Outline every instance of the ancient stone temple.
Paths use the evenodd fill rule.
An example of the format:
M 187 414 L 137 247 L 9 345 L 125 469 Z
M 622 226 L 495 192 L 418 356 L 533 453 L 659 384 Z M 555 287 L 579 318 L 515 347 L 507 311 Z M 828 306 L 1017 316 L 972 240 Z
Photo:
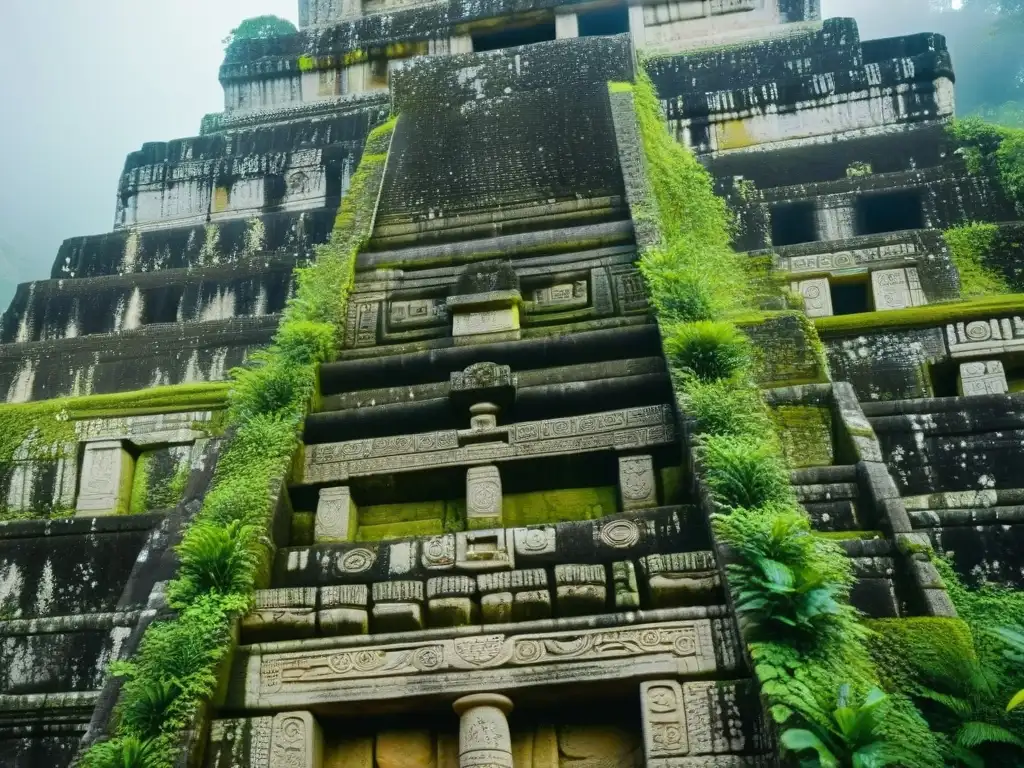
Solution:
M 838 561 L 827 608 L 806 626 L 794 654 L 824 664 L 830 622 L 867 623 L 884 635 L 920 627 L 946 644 L 965 635 L 938 556 L 968 585 L 1022 583 L 1024 399 L 1024 282 L 1018 213 L 996 176 L 976 167 L 947 129 L 954 112 L 952 64 L 941 35 L 862 41 L 852 19 L 821 19 L 817 0 L 538 1 L 300 0 L 297 34 L 234 42 L 220 71 L 226 110 L 204 118 L 199 136 L 145 145 L 125 160 L 112 232 L 65 241 L 48 278 L 22 285 L 0 324 L 0 682 L 0 766 L 130 765 L 223 768 L 717 768 L 777 765 L 786 721 L 764 661 L 765 640 L 788 649 L 785 628 L 750 602 L 753 543 L 722 522 L 735 507 L 795 518 L 793 538 Z M 729 461 L 784 468 L 782 491 L 745 482 L 746 501 L 730 498 L 708 391 L 740 381 L 760 430 Z M 860 635 L 863 665 L 836 662 L 837 680 L 900 698 L 892 727 L 931 731 Z M 747 373 L 710 374 L 729 338 L 698 359 L 685 339 L 723 325 L 742 330 Z M 741 274 L 709 313 L 682 308 L 680 282 L 695 294 Z M 799 593 L 804 570 L 787 566 L 778 593 Z M 966 263 L 1000 287 L 975 294 Z M 831 711 L 836 688 L 806 686 Z M 916 765 L 940 765 L 923 746 Z

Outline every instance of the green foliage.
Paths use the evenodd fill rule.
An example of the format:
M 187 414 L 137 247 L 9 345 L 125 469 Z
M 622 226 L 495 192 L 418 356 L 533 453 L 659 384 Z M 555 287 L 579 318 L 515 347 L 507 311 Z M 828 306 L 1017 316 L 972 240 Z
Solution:
M 903 764 L 906 756 L 898 743 L 888 740 L 882 730 L 882 723 L 890 708 L 888 696 L 878 688 L 872 688 L 858 704 L 851 695 L 850 686 L 846 684 L 840 687 L 836 703 L 826 723 L 820 723 L 816 717 L 808 721 L 810 727 L 805 729 L 788 729 L 781 734 L 781 743 L 787 749 L 798 754 L 814 751 L 814 759 L 801 759 L 801 765 L 806 767 L 835 768 L 846 765 L 855 768 L 882 768 L 889 765 Z
M 699 321 L 678 324 L 665 328 L 664 345 L 669 362 L 679 370 L 705 382 L 731 378 L 750 363 L 749 343 L 745 335 L 732 323 L 717 321 Z
M 952 122 L 950 129 L 952 136 L 960 145 L 969 169 L 973 172 L 989 173 L 998 180 L 1006 194 L 1015 204 L 1020 212 L 1024 213 L 1024 129 L 999 126 L 988 123 L 979 118 L 968 118 Z
M 170 757 L 171 746 L 167 738 L 148 740 L 142 740 L 132 735 L 125 738 L 98 744 L 91 748 L 80 764 L 84 768 L 170 768 L 173 764 Z
M 730 543 L 738 561 L 728 567 L 736 608 L 752 639 L 785 640 L 794 645 L 808 645 L 844 634 L 852 638 L 860 633 L 853 609 L 845 605 L 852 582 L 849 566 L 843 553 L 834 542 L 813 536 L 808 519 L 791 506 L 764 503 L 760 509 L 736 509 L 725 515 L 716 515 L 713 521 L 716 534 Z
M 874 172 L 871 164 L 863 161 L 854 161 L 847 167 L 846 172 L 847 177 L 852 178 L 856 178 L 868 176 Z
M 1024 634 L 1017 630 L 1006 627 L 998 627 L 993 630 L 996 635 L 1006 643 L 1008 647 L 1005 653 L 1006 657 L 1018 665 L 1024 663 Z M 1024 705 L 1024 688 L 1015 693 L 1007 705 L 1005 710 L 1010 713 Z
M 777 444 L 765 436 L 751 435 L 702 435 L 698 451 L 705 470 L 705 478 L 716 501 L 726 507 L 754 509 L 767 505 L 791 502 L 793 494 L 789 481 L 788 471 L 780 458 Z
M 952 260 L 960 275 L 962 298 L 973 298 L 1010 293 L 1010 288 L 1004 276 L 999 272 L 987 266 L 985 262 L 991 252 L 993 243 L 999 231 L 999 227 L 994 224 L 974 223 L 944 231 L 944 238 L 950 250 Z
M 296 27 L 289 21 L 274 15 L 264 15 L 244 20 L 221 41 L 229 53 L 238 42 L 249 40 L 260 40 L 289 35 L 298 33 Z
M 684 377 L 680 398 L 683 411 L 697 419 L 699 428 L 702 432 L 714 435 L 734 435 L 765 434 L 772 425 L 759 391 L 748 380 L 722 379 L 708 382 L 692 377 Z
M 330 242 L 318 250 L 316 263 L 297 269 L 297 293 L 289 302 L 272 345 L 243 369 L 232 370 L 227 426 L 230 431 L 202 506 L 177 548 L 180 564 L 176 579 L 168 585 L 168 600 L 179 612 L 176 618 L 150 625 L 132 662 L 114 664 L 113 672 L 127 678 L 118 705 L 119 722 L 116 738 L 91 748 L 83 765 L 105 767 L 119 764 L 102 761 L 128 754 L 134 743 L 155 733 L 156 754 L 145 759 L 147 768 L 170 766 L 175 763 L 175 734 L 190 723 L 201 703 L 215 695 L 221 670 L 231 649 L 233 622 L 250 608 L 252 592 L 269 566 L 268 530 L 274 509 L 272 503 L 291 466 L 305 413 L 316 391 L 318 365 L 333 356 L 343 330 L 348 291 L 354 279 L 355 254 L 369 236 L 373 210 L 393 122 L 372 131 L 362 161 L 343 200 Z

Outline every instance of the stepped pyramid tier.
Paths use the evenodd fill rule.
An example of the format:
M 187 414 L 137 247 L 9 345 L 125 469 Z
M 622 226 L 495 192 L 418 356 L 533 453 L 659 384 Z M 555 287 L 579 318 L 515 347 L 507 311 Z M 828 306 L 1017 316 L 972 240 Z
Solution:
M 616 3 L 300 0 L 298 33 L 232 43 L 220 72 L 226 110 L 203 118 L 200 136 L 146 145 L 124 163 L 112 232 L 65 241 L 48 278 L 21 285 L 0 327 L 0 766 L 187 766 L 191 768 L 735 768 L 779 765 L 802 700 L 831 712 L 843 682 L 892 694 L 881 736 L 907 750 L 906 765 L 942 765 L 945 746 L 911 701 L 906 658 L 934 659 L 937 646 L 975 653 L 954 598 L 985 580 L 1020 588 L 1024 493 L 1014 471 L 1024 459 L 1024 316 L 1019 208 L 996 175 L 952 133 L 954 70 L 943 37 L 929 33 L 862 42 L 853 19 L 822 19 L 815 0 L 692 0 Z M 872 645 L 898 637 L 919 643 L 895 661 Z M 796 594 L 813 594 L 819 613 L 795 605 Z

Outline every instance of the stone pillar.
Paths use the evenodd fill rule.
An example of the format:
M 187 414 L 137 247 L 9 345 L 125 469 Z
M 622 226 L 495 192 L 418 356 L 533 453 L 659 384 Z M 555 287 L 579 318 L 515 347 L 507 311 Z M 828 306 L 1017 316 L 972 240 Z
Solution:
M 574 13 L 556 13 L 555 17 L 556 31 L 556 39 L 579 37 L 578 24 L 578 16 Z
M 467 524 L 470 530 L 496 528 L 501 526 L 502 512 L 502 486 L 499 470 L 495 465 L 468 468 L 466 492 Z
M 853 196 L 847 195 L 819 198 L 816 204 L 815 217 L 818 241 L 829 241 L 849 239 L 855 236 L 855 208 Z
M 682 687 L 678 682 L 671 680 L 662 680 L 641 683 L 642 727 L 645 745 L 646 765 L 650 766 L 660 759 L 681 757 L 689 753 L 687 726 Z
M 1003 365 L 1000 361 L 974 361 L 960 364 L 959 393 L 964 396 L 971 396 L 991 394 L 1000 394 L 1008 392 L 1008 384 Z
M 316 543 L 327 542 L 354 541 L 358 525 L 357 508 L 351 498 L 350 487 L 321 488 L 315 519 L 315 539 Z
M 657 489 L 653 466 L 653 458 L 649 455 L 641 456 L 624 456 L 619 458 L 619 486 L 622 511 L 629 511 L 651 508 L 658 506 Z
M 473 694 L 454 701 L 454 710 L 460 717 L 459 752 L 459 768 L 513 768 L 510 733 L 506 717 L 513 707 L 511 700 L 499 694 Z
M 269 757 L 266 766 L 294 766 L 294 768 L 321 768 L 323 761 L 323 741 L 321 729 L 311 712 L 304 711 L 277 714 L 273 719 Z
M 820 317 L 833 315 L 833 308 L 828 278 L 816 278 L 808 280 L 794 282 L 791 287 L 802 296 L 804 303 L 804 311 L 808 317 Z
M 91 516 L 126 514 L 129 508 L 134 469 L 134 460 L 121 441 L 86 443 L 82 467 L 80 487 L 76 508 L 77 514 Z

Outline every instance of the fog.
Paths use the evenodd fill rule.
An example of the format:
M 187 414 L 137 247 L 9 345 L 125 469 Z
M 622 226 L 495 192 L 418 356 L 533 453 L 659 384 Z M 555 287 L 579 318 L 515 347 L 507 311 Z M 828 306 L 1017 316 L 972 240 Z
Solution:
M 272 13 L 296 21 L 296 0 L 6 0 L 0 13 L 6 37 L 0 49 L 0 103 L 5 107 L 0 129 L 4 173 L 0 191 L 0 309 L 6 308 L 17 282 L 47 278 L 59 245 L 65 238 L 108 231 L 112 227 L 117 181 L 126 155 L 146 142 L 196 134 L 203 114 L 222 109 L 222 94 L 216 74 L 223 55 L 222 40 L 243 18 Z M 962 25 L 964 19 L 926 13 L 928 0 L 824 0 L 824 15 L 853 15 L 860 21 L 865 38 L 921 31 L 941 21 L 945 27 Z M 984 45 L 953 53 L 962 76 L 959 92 L 973 92 L 969 79 L 979 84 L 991 76 L 975 72 L 974 61 L 991 52 Z

